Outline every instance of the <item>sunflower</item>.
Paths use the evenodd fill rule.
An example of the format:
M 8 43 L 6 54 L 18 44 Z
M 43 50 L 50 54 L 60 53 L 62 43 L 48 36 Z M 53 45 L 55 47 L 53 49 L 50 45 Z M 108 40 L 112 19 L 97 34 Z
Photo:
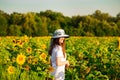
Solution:
M 27 65 L 23 68 L 27 71 L 31 70 L 30 69 L 30 66 L 28 65 Z
M 16 43 L 16 40 L 14 38 L 12 42 L 15 43 Z
M 42 49 L 46 49 L 46 45 L 44 43 L 41 47 Z
M 31 64 L 34 57 L 30 55 L 30 57 L 29 55 L 27 61 L 30 65 Z
M 26 50 L 27 53 L 31 53 L 32 52 L 32 48 L 30 47 L 29 46 Z
M 24 64 L 26 56 L 22 55 L 24 54 L 19 54 L 16 59 L 16 62 L 21 65 Z
M 38 63 L 38 58 L 34 58 L 32 62 L 33 66 L 34 65 Z
M 23 47 L 24 43 L 22 42 L 16 44 L 20 47 Z
M 42 59 L 46 59 L 47 55 L 44 53 L 42 53 L 39 58 Z
M 16 45 L 20 47 L 23 47 L 24 44 L 22 40 L 18 39 L 17 41 L 16 39 L 16 44 L 13 45 L 17 46 Z
M 22 41 L 23 40 L 17 39 L 16 42 L 18 44 L 20 44 Z
M 32 59 L 28 58 L 27 63 L 31 64 L 32 63 Z
M 29 37 L 26 35 L 24 36 L 23 37 L 23 42 L 28 42 L 29 41 Z
M 9 66 L 7 70 L 9 74 L 13 74 L 15 71 L 15 67 L 11 66 Z
M 86 70 L 87 75 L 91 70 L 92 69 L 88 67 Z
M 16 43 L 16 39 L 13 39 L 12 42 L 13 42 L 13 46 L 14 46 L 18 45 Z
M 120 49 L 120 37 L 118 40 L 118 49 Z

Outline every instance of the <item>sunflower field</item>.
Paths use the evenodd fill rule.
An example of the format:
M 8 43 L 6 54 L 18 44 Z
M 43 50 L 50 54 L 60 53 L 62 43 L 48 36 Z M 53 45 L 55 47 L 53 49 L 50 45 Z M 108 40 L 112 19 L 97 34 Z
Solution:
M 120 37 L 71 37 L 67 39 L 66 40 L 66 47 L 67 59 L 69 60 L 70 64 L 69 68 L 66 68 L 65 79 L 66 80 L 120 80 Z M 50 57 L 48 54 L 48 50 L 50 43 L 50 37 L 33 37 L 23 36 L 21 37 L 7 36 L 5 37 L 0 37 L 0 80 L 47 80 L 52 79 L 52 76 L 50 76 L 50 71 L 51 73 L 54 69 L 50 66 Z

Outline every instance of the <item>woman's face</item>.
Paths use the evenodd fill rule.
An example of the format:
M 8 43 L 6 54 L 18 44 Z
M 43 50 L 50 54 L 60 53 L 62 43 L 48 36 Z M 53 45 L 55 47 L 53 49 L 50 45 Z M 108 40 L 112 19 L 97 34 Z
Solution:
M 61 38 L 59 38 L 59 43 L 62 44 L 64 42 L 65 38 L 63 37 Z

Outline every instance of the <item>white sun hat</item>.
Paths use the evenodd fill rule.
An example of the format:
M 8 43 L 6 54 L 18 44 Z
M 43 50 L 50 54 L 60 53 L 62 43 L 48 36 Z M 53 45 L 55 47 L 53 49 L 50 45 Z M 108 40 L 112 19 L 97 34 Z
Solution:
M 62 29 L 58 29 L 56 30 L 55 31 L 53 34 L 52 38 L 62 38 L 60 37 L 68 38 L 70 36 L 64 33 L 66 32 Z

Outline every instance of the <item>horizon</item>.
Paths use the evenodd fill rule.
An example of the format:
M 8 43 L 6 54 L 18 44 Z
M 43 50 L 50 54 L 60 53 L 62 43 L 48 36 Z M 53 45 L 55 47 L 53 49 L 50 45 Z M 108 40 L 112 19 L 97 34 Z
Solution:
M 6 13 L 10 14 L 14 12 L 22 13 L 35 12 L 39 13 L 39 12 L 43 11 L 50 10 L 54 12 L 59 12 L 63 14 L 65 16 L 69 16 L 69 17 L 73 16 L 80 15 L 80 16 L 93 14 L 96 10 L 100 10 L 103 13 L 107 13 L 111 16 L 116 16 L 119 12 L 120 14 L 120 4 L 119 6 L 120 0 L 104 0 L 106 1 L 102 0 L 76 0 L 72 1 L 74 0 L 50 0 L 46 1 L 42 0 L 23 0 L 25 1 L 21 0 L 0 0 L 0 10 L 2 10 Z

